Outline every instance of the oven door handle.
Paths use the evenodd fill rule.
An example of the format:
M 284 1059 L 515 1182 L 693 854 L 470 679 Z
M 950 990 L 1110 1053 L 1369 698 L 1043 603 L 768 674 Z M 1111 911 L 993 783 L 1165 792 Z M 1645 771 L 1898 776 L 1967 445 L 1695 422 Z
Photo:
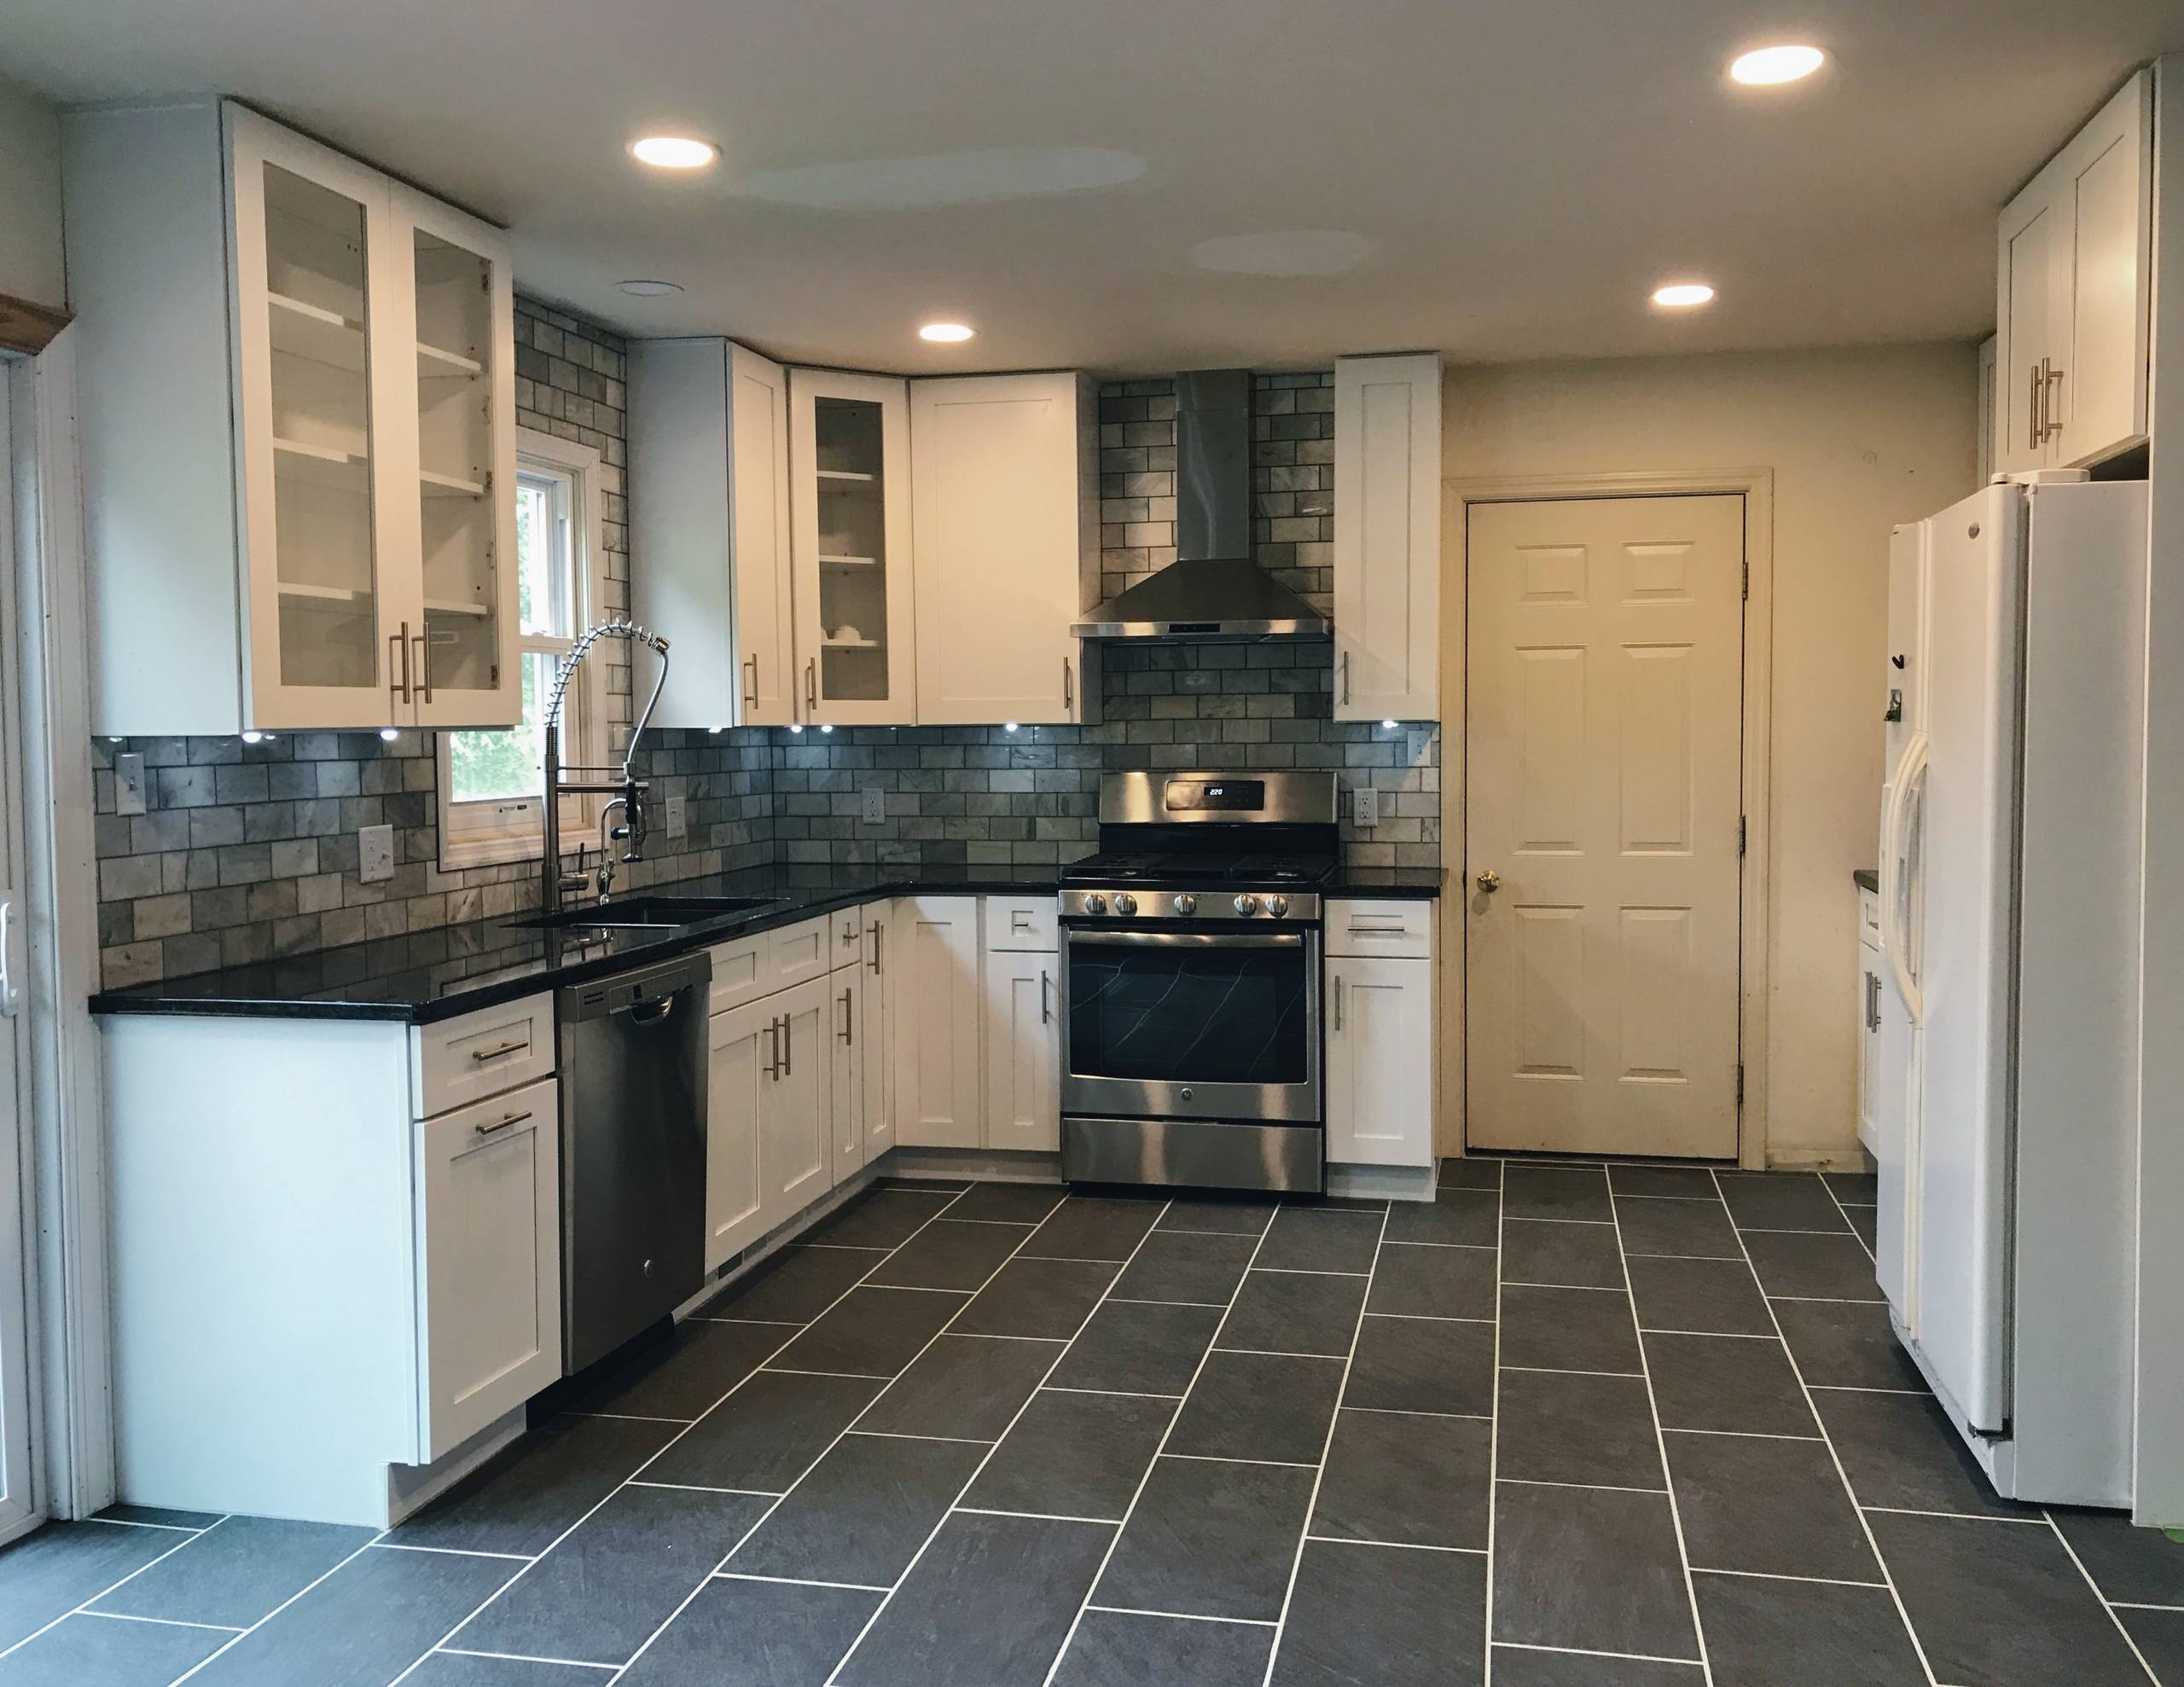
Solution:
M 1304 933 L 1239 932 L 1229 934 L 1136 930 L 1132 931 L 1086 930 L 1069 928 L 1066 936 L 1071 946 L 1133 948 L 1146 947 L 1282 949 L 1303 948 L 1307 940 Z

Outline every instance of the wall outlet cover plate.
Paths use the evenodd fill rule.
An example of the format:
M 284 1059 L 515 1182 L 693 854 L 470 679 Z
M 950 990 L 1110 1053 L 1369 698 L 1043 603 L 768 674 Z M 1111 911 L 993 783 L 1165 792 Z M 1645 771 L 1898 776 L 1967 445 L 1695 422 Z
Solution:
M 392 878 L 394 872 L 394 850 L 393 827 L 390 823 L 361 827 L 358 831 L 359 853 L 359 879 L 366 884 Z
M 862 790 L 860 817 L 863 822 L 872 824 L 884 823 L 886 817 L 885 791 L 878 787 L 866 787 Z
M 114 757 L 113 770 L 116 815 L 123 816 L 141 815 L 147 812 L 146 777 L 143 755 L 140 752 L 124 752 Z
M 686 798 L 683 792 L 672 792 L 665 798 L 665 820 L 667 836 L 671 839 L 682 838 L 686 832 Z
M 1359 786 L 1354 789 L 1352 796 L 1352 817 L 1354 825 L 1360 828 L 1375 828 L 1379 822 L 1380 793 L 1377 788 L 1368 786 Z

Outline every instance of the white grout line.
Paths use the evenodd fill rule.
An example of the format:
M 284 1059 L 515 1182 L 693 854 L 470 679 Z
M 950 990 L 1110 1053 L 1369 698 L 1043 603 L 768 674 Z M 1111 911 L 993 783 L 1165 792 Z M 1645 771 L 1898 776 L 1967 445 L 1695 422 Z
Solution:
M 845 1437 L 909 1440 L 909 1441 L 990 1446 L 996 1443 L 979 1438 L 964 1437 L 862 1429 L 852 1428 L 843 1432 Z
M 1077 1394 L 1180 1401 L 1183 1395 L 1136 1391 L 1097 1389 L 1043 1383 L 1039 1391 Z
M 537 1663 L 562 1667 L 576 1667 L 598 1671 L 614 1672 L 619 1666 L 547 1656 L 452 1648 L 438 1649 L 454 1655 L 468 1656 L 518 1662 Z
M 2165 1604 L 2154 1603 L 2112 1600 L 2107 1602 L 2112 1609 L 2164 1612 L 2175 1612 L 2184 1613 L 2184 1604 Z
M 694 1314 L 686 1322 L 704 1322 L 784 1328 L 801 1330 L 806 1325 L 787 1320 L 773 1320 L 732 1318 L 717 1315 Z
M 1744 1339 L 1766 1342 L 1780 1340 L 1775 1336 L 1763 1334 L 1661 1328 L 1640 1325 L 1640 1334 L 1660 1334 L 1682 1336 L 1699 1336 L 1717 1339 Z
M 1678 1196 L 1640 1194 L 1615 1189 L 1612 1192 L 1615 1200 L 1641 1200 L 1682 1202 L 1720 1206 L 1723 1204 L 1716 1197 L 1705 1196 Z
M 1426 1551 L 1468 1556 L 1485 1557 L 1485 1549 L 1451 1546 L 1425 1543 L 1388 1541 L 1376 1539 L 1328 1536 L 1308 1533 L 1303 1537 L 1306 1541 L 1338 1545 L 1355 1545 L 1406 1551 Z
M 1193 1454 L 1168 1452 L 1164 1447 L 1155 1457 L 1181 1461 L 1264 1467 L 1304 1469 L 1318 1469 L 1316 1465 L 1302 1461 L 1254 1459 L 1228 1456 Z
M 581 1527 L 624 1488 L 630 1486 L 687 1435 L 748 1383 L 752 1377 L 761 1374 L 765 1367 L 760 1366 L 747 1373 L 729 1388 L 693 1422 L 680 1428 L 641 1463 L 630 1475 L 589 1508 L 543 1549 L 537 1558 L 526 1564 L 497 1588 L 486 1598 L 449 1628 L 432 1647 L 428 1648 L 387 1684 L 387 1687 L 399 1687 L 399 1684 L 408 1679 L 422 1664 L 426 1659 L 445 1646 L 462 1628 L 475 1617 L 516 1581 L 530 1572 L 537 1562 L 550 1554 L 554 1549 Z M 966 1191 L 959 1191 L 938 1204 L 932 1214 L 903 1239 L 896 1249 L 886 1250 L 860 1277 L 846 1286 L 804 1327 L 807 1330 L 823 1318 L 868 1281 L 873 1273 L 897 1252 L 959 1200 Z M 752 1527 L 753 1530 L 764 1522 L 781 1503 L 777 1498 Z M 688 1597 L 677 1608 L 677 1615 L 688 1601 Z M 648 1637 L 646 1644 L 649 1645 L 651 1638 L 655 1638 L 659 1631 L 655 1629 L 653 1637 Z M 864 1381 L 882 1380 L 871 1378 L 858 1378 Z M 743 1538 L 747 1539 L 750 1531 L 746 1531 Z M 619 1678 L 620 1672 L 618 1668 L 615 1678 Z M 697 1589 L 694 1589 L 691 1597 L 694 1597 Z
M 885 1254 L 892 1253 L 893 1249 L 865 1245 L 832 1244 L 818 1242 L 799 1242 L 795 1246 L 815 1250 Z
M 1857 1239 L 1869 1259 L 1875 1259 L 1873 1249 L 1866 1244 L 1864 1237 L 1850 1221 L 1847 1208 L 1823 1175 L 1820 1180 L 1843 1220 L 1845 1226 Z
M 215 1624 L 177 1619 L 162 1619 L 129 1614 L 88 1609 L 76 1614 L 91 1618 L 238 1634 L 244 1632 L 240 1626 Z
M 1155 1451 L 1124 1509 L 1122 1524 L 1118 1525 L 1087 1586 L 1086 1593 L 1042 1682 L 1042 1687 L 1051 1687 L 1081 1626 L 1086 1611 L 1094 1608 L 1092 1601 L 1122 1537 L 1182 1416 L 1181 1404 L 1171 1415 Z M 1269 1214 L 1255 1241 L 1245 1274 L 1254 1267 L 1281 1209 L 1278 1204 Z M 1184 1390 L 1186 1402 L 1213 1351 L 1211 1339 Z M 1225 1322 L 1228 1309 L 1233 1307 L 1241 1290 L 1242 1278 L 1229 1298 L 1222 1322 Z M 1126 1614 L 1156 1615 L 1176 1614 L 1136 1610 Z M 1218 1336 L 1218 1323 L 1213 1335 Z
M 2112 1605 L 2094 1579 L 2075 1549 L 2055 1522 L 2052 1510 L 2045 1510 L 2042 1513 L 2052 1531 L 2090 1591 L 2109 1616 L 2125 1644 L 2145 1672 L 2148 1680 L 2159 1687 L 2159 1678 Z
M 1382 1245 L 1391 1247 L 1457 1249 L 1480 1251 L 1496 1251 L 1496 1244 L 1455 1243 L 1420 1240 L 1410 1240 L 1390 1238 Z
M 1227 1347 L 1217 1342 L 1213 1351 L 1238 1355 L 1274 1357 L 1333 1362 L 1342 1360 L 1345 1355 L 1339 1354 L 1312 1353 L 1296 1350 L 1281 1350 Z
M 1490 1645 L 1508 1649 L 1570 1656 L 1592 1657 L 1679 1665 L 1689 1667 L 1702 1667 L 1702 1661 L 1695 1658 L 1681 1658 L 1661 1655 L 1610 1652 L 1587 1649 L 1554 1646 L 1533 1643 L 1506 1642 L 1491 1642 Z
M 1169 1620 L 1270 1628 L 1277 1626 L 1272 1620 L 1212 1616 L 1198 1614 L 1087 1603 L 1080 1609 L 1080 1618 L 1084 1611 L 1165 1619 Z
M 1479 1324 L 1496 1324 L 1497 1320 L 1490 1319 L 1462 1318 L 1436 1315 L 1397 1313 L 1372 1311 L 1368 1309 L 1363 1313 L 1363 1317 L 1411 1322 Z
M 999 1508 L 974 1506 L 958 1504 L 950 1508 L 953 1513 L 962 1515 L 998 1516 L 1062 1522 L 1091 1524 L 1119 1528 L 1121 1520 L 1117 1518 L 1052 1513 Z
M 555 1415 L 572 1417 L 685 1424 L 695 1420 L 690 1418 L 653 1415 L 604 1412 L 588 1412 L 563 1408 Z
M 1491 1414 L 1437 1412 L 1412 1409 L 1374 1407 L 1346 1405 L 1341 1409 L 1354 1412 L 1360 1412 L 1382 1415 L 1396 1415 L 1438 1419 L 1493 1422 Z
M 699 1492 L 771 1499 L 780 1498 L 780 1492 L 752 1490 L 706 1485 L 643 1481 L 633 1478 L 624 1486 L 678 1491 Z
M 1825 1440 L 1821 1435 L 1798 1435 L 1779 1433 L 1739 1431 L 1715 1429 L 1688 1428 L 1663 1425 L 1664 1434 L 1699 1435 L 1740 1439 L 1763 1439 L 1788 1441 L 1821 1443 Z
M 1642 1250 L 1634 1250 L 1624 1256 L 1626 1261 L 1633 1259 L 1696 1261 L 1708 1262 L 1743 1263 L 1740 1256 L 1682 1253 L 1671 1254 L 1647 1252 Z
M 1583 1225 L 1600 1227 L 1612 1227 L 1616 1222 L 1612 1220 L 1587 1220 L 1525 1215 L 1507 1215 L 1509 1221 L 1522 1223 L 1547 1223 L 1572 1225 Z
M 157 1523 L 136 1520 L 101 1516 L 94 1516 L 74 1521 L 107 1526 L 158 1530 L 193 1534 L 203 1533 L 210 1525 L 183 1525 Z
M 754 1373 L 820 1377 L 857 1381 L 892 1383 L 900 1372 L 886 1375 L 781 1367 L 762 1364 Z
M 1166 1200 L 1102 1291 L 1068 1338 L 1054 1342 L 1056 1350 L 1038 1383 L 1026 1394 L 1002 1431 L 960 1487 L 955 1497 L 862 1627 L 850 1647 L 828 1673 L 828 1681 L 832 1683 L 880 1619 L 951 1517 L 962 1509 L 961 1502 L 972 1490 L 1004 1441 L 1029 1409 L 1044 1384 L 1062 1362 L 1077 1337 L 1089 1325 L 1114 1284 L 1140 1254 L 1174 1203 Z M 1114 1537 L 1111 1537 L 1108 1549 L 1112 1551 Z M 1112 1525 L 1118 1537 L 1119 1524 Z M 1170 1412 L 1170 1428 L 1176 1414 Z
M 1865 1297 L 1778 1295 L 1764 1291 L 1763 1282 L 1761 1285 L 1763 1297 L 1767 1300 L 1803 1303 L 1841 1304 L 1871 1306 L 1884 1306 L 1887 1303 L 1883 1296 Z M 1754 1272 L 1756 1279 L 1757 1275 L 1755 1267 Z
M 1929 1687 L 1939 1687 L 1923 1643 L 1910 1620 L 1907 1608 L 1880 1550 L 1870 1523 L 1816 1405 L 1796 1355 L 1786 1339 L 1757 1268 L 1739 1232 L 1739 1245 L 1747 1267 L 1768 1305 L 1769 1315 L 1825 1445 L 1846 1496 L 1850 1500 L 1875 1562 L 1879 1566 Z M 1715 1178 L 1718 1194 L 1720 1186 L 1718 1174 Z
M 176 1687 L 210 1665 L 216 1659 L 272 1620 L 385 1538 L 383 1530 L 293 1593 L 253 1624 L 227 1641 L 177 1678 L 171 1687 Z
M 1498 1485 L 1507 1485 L 1545 1487 L 1563 1490 L 1613 1492 L 1661 1495 L 1670 1492 L 1666 1487 L 1658 1487 L 1598 1483 L 1584 1483 L 1513 1477 L 1499 1477 L 1495 1479 Z
M 1500 1367 L 1503 1371 L 1527 1374 L 1574 1376 L 1641 1379 L 1644 1373 L 1581 1369 L 1568 1367 L 1507 1365 Z
M 1130 1305 L 1150 1305 L 1193 1307 L 1226 1311 L 1226 1303 L 1150 1299 L 1128 1296 L 1113 1296 L 1108 1297 L 1107 1303 Z
M 1647 1395 L 1650 1416 L 1655 1428 L 1657 1452 L 1661 1466 L 1676 1547 L 1705 1680 L 1711 1687 L 1714 1678 L 1692 1573 L 1690 1555 L 1667 1453 L 1665 1436 L 1651 1375 L 1650 1359 L 1641 1334 L 1637 1336 L 1645 1390 Z M 1619 1215 L 1615 1218 L 1617 1255 L 1628 1298 L 1626 1306 L 1634 1335 L 1638 1328 L 1635 1290 L 1631 1284 L 1627 1257 L 1623 1253 Z
M 5 1658 L 26 1645 L 71 1616 L 87 1612 L 91 1605 L 229 1520 L 224 1516 L 203 1529 L 183 1533 L 183 1539 L 117 1580 L 99 1589 L 73 1608 L 63 1612 L 5 1648 L 0 1648 L 0 1658 Z
M 528 1563 L 535 1561 L 531 1555 L 499 1552 L 404 1543 L 382 1539 L 373 1544 L 384 1550 L 438 1555 L 502 1560 Z
M 1483 1626 L 1483 1687 L 1492 1687 L 1496 1522 L 1497 1511 L 1499 1389 L 1503 1299 L 1507 1284 L 1502 1276 L 1506 1257 L 1502 1247 L 1506 1230 L 1506 1168 L 1498 1168 L 1494 1192 L 1497 1201 L 1494 1341 L 1490 1384 L 1490 1472 L 1486 1498 L 1487 1523 L 1484 1615 Z
M 1856 1238 L 1863 1248 L 1863 1238 L 1850 1227 L 1847 1218 L 1843 1230 L 1824 1230 L 1779 1226 L 1734 1225 L 1733 1217 L 1733 1226 L 1745 1234 L 1804 1235 L 1839 1236 L 1848 1234 Z M 1867 1249 L 1869 1259 L 1872 1251 Z
M 1884 1388 L 1859 1385 L 1809 1384 L 1811 1392 L 1848 1392 L 1887 1395 L 1906 1395 L 1923 1399 L 1931 1397 L 1929 1391 L 1922 1388 Z
M 1966 1513 L 1877 1504 L 1861 1504 L 1859 1509 L 1862 1512 L 1916 1516 L 1962 1522 L 2039 1527 L 2047 1525 L 2048 1520 L 2044 1513 L 2025 1516 Z
M 707 1580 L 738 1580 L 775 1585 L 824 1587 L 885 1594 L 891 1590 L 884 1586 L 786 1577 L 716 1569 Z
M 1693 1564 L 1691 1568 L 1694 1574 L 1716 1575 L 1814 1585 L 1856 1587 L 1885 1590 L 1889 1584 L 1881 1581 L 1757 1572 Z
M 1578 1290 L 1586 1292 L 1601 1292 L 1613 1294 L 1628 1294 L 1628 1290 L 1607 1285 L 1538 1283 L 1531 1281 L 1502 1278 L 1498 1285 L 1502 1288 L 1551 1289 Z M 1632 1257 L 1656 1257 L 1643 1255 L 1635 1255 Z
M 1342 1374 L 1316 1464 L 1304 1515 L 1303 1526 L 1277 1619 L 1263 1681 L 1270 1684 L 1275 1676 L 1304 1555 L 1312 1537 L 1310 1532 L 1333 1441 L 1340 1422 L 1341 1406 L 1353 1369 L 1356 1353 L 1363 1327 L 1362 1309 L 1371 1298 L 1383 1248 L 1386 1245 L 1387 1209 L 1384 1209 L 1358 1317 L 1354 1325 L 1350 1347 L 1342 1359 Z

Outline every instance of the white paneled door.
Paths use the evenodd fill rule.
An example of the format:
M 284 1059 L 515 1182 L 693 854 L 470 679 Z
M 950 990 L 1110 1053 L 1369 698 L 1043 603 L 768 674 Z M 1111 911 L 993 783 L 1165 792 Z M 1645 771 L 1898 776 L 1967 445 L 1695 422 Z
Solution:
M 1664 496 L 1472 505 L 1468 517 L 1467 1140 L 1492 1149 L 1728 1158 L 1738 1151 L 1743 500 L 1737 496 Z
M 18 1012 L 27 955 L 24 918 L 18 713 L 13 659 L 17 647 L 14 550 L 17 514 L 11 499 L 9 468 L 16 461 L 10 446 L 6 360 L 0 358 L 0 650 L 8 653 L 0 698 L 0 1542 L 25 1529 L 33 1520 L 27 1260 L 29 1195 L 24 1176 L 27 1154 Z

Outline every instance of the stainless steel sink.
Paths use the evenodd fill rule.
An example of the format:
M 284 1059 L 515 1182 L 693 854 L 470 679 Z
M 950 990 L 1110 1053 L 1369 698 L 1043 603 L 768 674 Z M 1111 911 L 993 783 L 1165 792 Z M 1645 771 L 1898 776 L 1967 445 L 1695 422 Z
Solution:
M 781 899 L 764 896 L 700 896 L 636 895 L 605 903 L 565 909 L 556 913 L 520 919 L 511 923 L 530 929 L 676 929 L 717 917 L 747 912 L 772 905 Z

